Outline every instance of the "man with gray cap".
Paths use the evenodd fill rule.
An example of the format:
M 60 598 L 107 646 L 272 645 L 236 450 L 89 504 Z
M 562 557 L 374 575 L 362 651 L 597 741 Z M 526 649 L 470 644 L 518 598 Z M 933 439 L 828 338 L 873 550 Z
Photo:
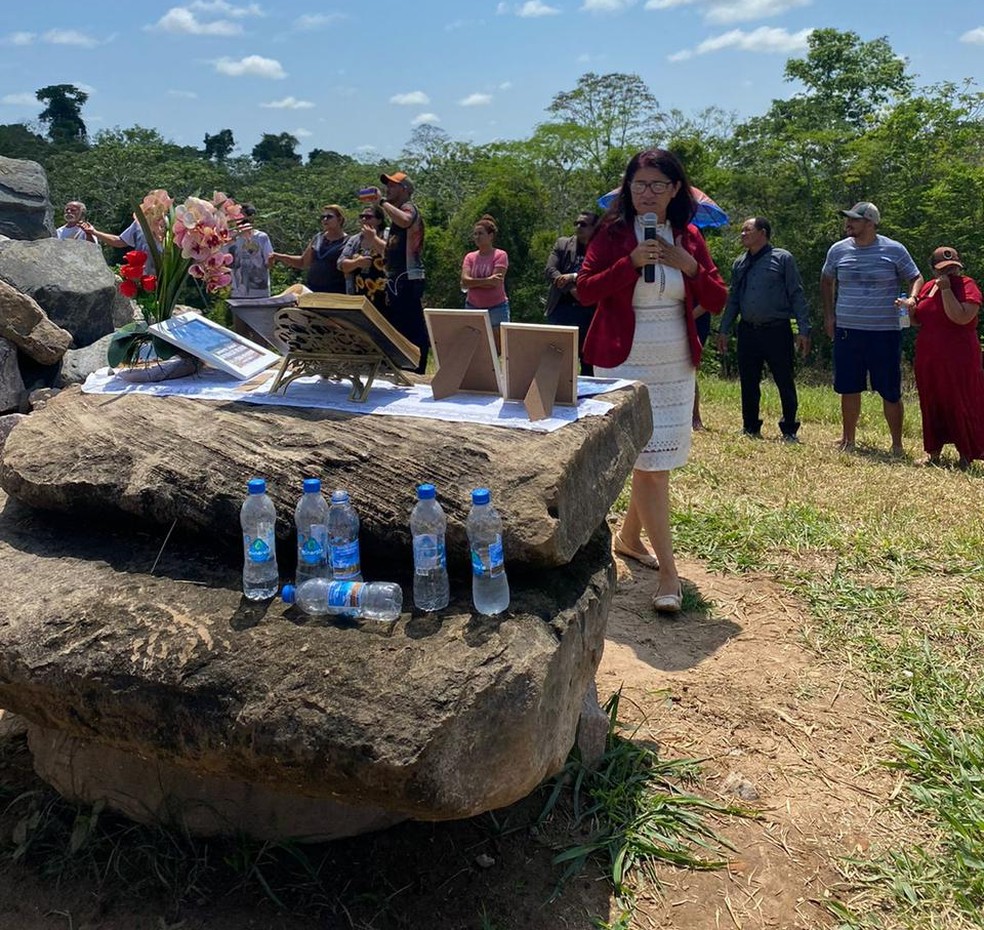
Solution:
M 898 305 L 905 304 L 911 310 L 924 281 L 909 253 L 901 243 L 877 233 L 881 213 L 872 202 L 859 202 L 850 209 L 838 211 L 845 219 L 846 237 L 829 248 L 821 276 L 821 291 L 826 333 L 833 343 L 834 390 L 841 395 L 842 437 L 838 447 L 845 451 L 854 451 L 862 394 L 869 386 L 882 396 L 884 414 L 890 430 L 893 455 L 902 455 L 903 406 L 901 399 L 901 335 Z M 898 297 L 900 291 L 909 296 Z

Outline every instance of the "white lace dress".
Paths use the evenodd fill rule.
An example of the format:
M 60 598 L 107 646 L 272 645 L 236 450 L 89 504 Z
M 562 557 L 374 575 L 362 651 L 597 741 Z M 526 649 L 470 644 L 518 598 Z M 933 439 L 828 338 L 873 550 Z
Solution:
M 635 463 L 635 468 L 647 471 L 666 471 L 686 465 L 691 444 L 695 376 L 685 319 L 683 274 L 678 269 L 656 265 L 656 282 L 649 284 L 641 275 L 634 291 L 633 304 L 636 320 L 633 344 L 628 358 L 616 368 L 595 367 L 595 376 L 637 380 L 646 384 L 649 392 L 653 423 L 653 434 Z M 656 233 L 667 242 L 673 242 L 672 229 L 665 223 Z M 643 238 L 642 225 L 637 217 L 636 224 L 637 241 Z

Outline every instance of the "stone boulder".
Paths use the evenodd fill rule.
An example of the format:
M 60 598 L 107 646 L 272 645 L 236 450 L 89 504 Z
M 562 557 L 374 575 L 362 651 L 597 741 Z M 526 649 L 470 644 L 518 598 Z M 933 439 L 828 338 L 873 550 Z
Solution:
M 54 386 L 59 388 L 74 385 L 80 385 L 84 383 L 89 374 L 107 366 L 107 352 L 113 337 L 111 332 L 90 345 L 77 349 L 70 349 L 64 354 L 59 371 L 54 382 Z
M 107 265 L 100 249 L 95 243 L 72 240 L 43 239 L 32 242 L 11 241 L 0 243 L 0 279 L 18 291 L 34 299 L 54 323 L 71 333 L 76 347 L 89 345 L 132 319 L 132 304 L 117 291 L 115 276 Z
M 614 405 L 605 416 L 587 417 L 548 433 L 399 417 L 348 414 L 336 411 L 205 402 L 172 396 L 159 398 L 143 394 L 87 395 L 72 387 L 63 391 L 10 435 L 0 460 L 0 483 L 11 495 L 32 506 L 63 512 L 136 517 L 141 526 L 173 524 L 201 532 L 215 545 L 240 546 L 239 511 L 249 477 L 265 476 L 278 511 L 277 534 L 288 552 L 293 548 L 293 511 L 305 476 L 320 476 L 327 488 L 348 488 L 361 520 L 364 551 L 384 555 L 400 569 L 410 565 L 409 513 L 415 501 L 415 484 L 433 480 L 448 518 L 448 557 L 461 565 L 468 559 L 465 526 L 472 488 L 487 486 L 503 519 L 506 560 L 529 570 L 566 565 L 604 521 L 652 430 L 647 388 L 637 384 L 601 397 Z
M 17 413 L 11 413 L 4 415 L 0 415 L 0 453 L 2 449 L 10 433 L 17 424 L 27 418 L 27 414 Z
M 0 706 L 27 718 L 42 758 L 38 768 L 87 801 L 118 794 L 97 775 L 100 747 L 123 768 L 159 767 L 176 791 L 181 771 L 203 806 L 212 802 L 206 786 L 218 779 L 220 795 L 247 803 L 261 794 L 312 800 L 309 819 L 274 821 L 268 830 L 327 835 L 316 813 L 323 801 L 363 811 L 370 827 L 404 817 L 433 820 L 467 817 L 517 801 L 562 767 L 575 738 L 582 702 L 599 664 L 615 577 L 605 521 L 567 565 L 547 571 L 510 573 L 512 601 L 508 612 L 496 617 L 477 616 L 471 609 L 469 572 L 453 573 L 450 607 L 436 616 L 406 610 L 394 624 L 313 620 L 277 604 L 250 604 L 241 597 L 239 560 L 222 560 L 214 547 L 176 531 L 158 561 L 163 535 L 135 531 L 130 523 L 41 514 L 0 497 Z M 366 576 L 409 582 L 386 558 L 365 559 Z M 8 444 L 33 420 L 59 404 L 60 397 L 13 432 Z M 160 811 L 160 789 L 155 789 L 147 809 Z M 73 759 L 87 772 L 65 773 Z
M 52 206 L 49 199 L 49 191 L 46 173 L 40 164 L 27 160 L 6 158 L 0 154 L 0 236 L 6 236 L 13 240 L 33 240 L 52 237 L 55 231 Z
M 4 338 L 0 338 L 0 415 L 19 410 L 26 396 L 26 388 L 20 372 L 16 346 Z
M 0 337 L 11 341 L 30 357 L 42 365 L 49 365 L 59 361 L 72 343 L 72 334 L 54 324 L 33 298 L 16 290 L 0 279 Z

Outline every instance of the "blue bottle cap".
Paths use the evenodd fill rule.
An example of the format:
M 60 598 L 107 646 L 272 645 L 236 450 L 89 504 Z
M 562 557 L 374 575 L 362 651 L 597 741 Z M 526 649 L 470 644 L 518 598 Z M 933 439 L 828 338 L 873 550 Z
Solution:
M 282 601 L 286 604 L 291 605 L 295 603 L 295 585 L 288 583 L 282 586 L 281 595 Z
M 349 493 L 345 490 L 336 490 L 332 492 L 331 499 L 332 503 L 349 503 Z
M 321 489 L 321 480 L 318 478 L 305 478 L 303 481 L 303 493 L 318 493 Z
M 251 478 L 247 484 L 247 490 L 250 495 L 263 494 L 266 492 L 266 483 L 264 478 Z
M 436 489 L 435 485 L 429 483 L 425 483 L 417 486 L 417 495 L 419 500 L 428 500 L 436 498 Z
M 491 495 L 489 489 L 485 488 L 478 488 L 472 490 L 472 503 L 475 505 L 484 505 L 490 503 Z

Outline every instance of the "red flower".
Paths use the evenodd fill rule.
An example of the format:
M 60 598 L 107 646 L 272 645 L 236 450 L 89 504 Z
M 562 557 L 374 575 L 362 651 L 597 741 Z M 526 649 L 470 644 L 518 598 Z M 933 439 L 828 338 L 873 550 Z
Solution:
M 142 277 L 141 282 L 143 288 L 145 292 L 152 292 L 156 290 L 157 280 L 155 275 L 146 275 Z
M 136 282 L 132 280 L 125 279 L 120 283 L 119 288 L 121 294 L 128 298 L 132 298 L 136 297 L 138 290 Z
M 122 278 L 134 282 L 138 282 L 143 276 L 143 267 L 129 264 L 126 264 L 120 267 L 120 274 Z
M 125 253 L 124 258 L 125 263 L 129 266 L 137 266 L 141 268 L 145 265 L 148 258 L 148 254 L 141 250 L 132 250 Z

